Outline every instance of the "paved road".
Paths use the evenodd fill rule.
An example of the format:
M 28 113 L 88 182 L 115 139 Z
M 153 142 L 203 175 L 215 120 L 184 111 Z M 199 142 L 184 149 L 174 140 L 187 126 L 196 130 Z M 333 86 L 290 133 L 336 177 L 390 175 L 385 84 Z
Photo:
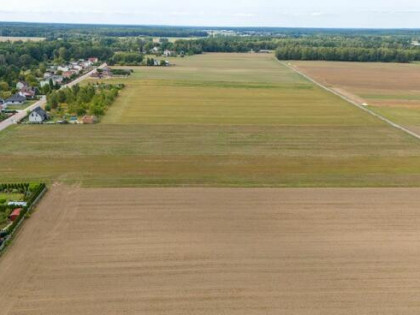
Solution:
M 0 132 L 5 129 L 12 125 L 17 123 L 22 120 L 27 116 L 28 111 L 33 111 L 35 108 L 44 106 L 46 103 L 46 97 L 42 95 L 42 98 L 38 101 L 25 109 L 18 112 L 18 113 L 11 117 L 1 122 L 0 123 Z M 96 72 L 98 68 L 100 69 L 104 68 L 106 65 L 105 63 L 100 66 L 96 68 L 82 76 L 67 84 L 62 86 L 61 88 L 70 87 L 71 87 L 79 83 L 88 78 L 92 74 Z
M 301 71 L 300 71 L 295 67 L 285 62 L 278 62 L 292 70 L 313 83 L 325 90 L 336 95 L 351 104 L 366 112 L 375 117 L 383 121 L 391 126 L 404 132 L 420 140 L 420 135 L 394 122 L 375 112 L 344 95 L 320 83 Z

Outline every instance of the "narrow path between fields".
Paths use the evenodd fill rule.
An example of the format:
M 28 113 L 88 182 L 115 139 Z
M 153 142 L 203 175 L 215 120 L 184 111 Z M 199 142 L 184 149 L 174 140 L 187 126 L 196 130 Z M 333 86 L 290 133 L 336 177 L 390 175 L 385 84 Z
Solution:
M 375 117 L 383 121 L 391 126 L 400 130 L 420 140 L 420 135 L 392 121 L 379 114 L 378 114 L 364 106 L 351 99 L 345 95 L 322 84 L 301 71 L 289 63 L 280 61 L 276 59 L 276 61 L 308 80 L 325 90 L 341 98 L 351 104 L 366 112 Z

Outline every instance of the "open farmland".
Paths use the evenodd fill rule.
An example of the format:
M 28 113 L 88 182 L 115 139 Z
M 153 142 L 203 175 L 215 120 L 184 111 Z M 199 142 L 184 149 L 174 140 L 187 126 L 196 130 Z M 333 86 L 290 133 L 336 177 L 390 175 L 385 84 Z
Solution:
M 172 59 L 176 66 L 167 68 L 151 67 L 135 68 L 134 74 L 127 79 L 117 79 L 106 82 L 124 82 L 126 86 L 101 123 L 93 126 L 15 126 L 0 134 L 0 171 L 3 181 L 19 181 L 23 180 L 77 182 L 87 186 L 175 186 L 179 185 L 200 186 L 420 186 L 420 143 L 415 139 L 393 128 L 307 81 L 292 71 L 276 62 L 273 56 L 260 54 L 207 54 L 193 57 Z
M 55 186 L 46 196 L 4 257 L 0 261 L 0 300 L 2 314 L 185 314 L 416 314 L 420 312 L 419 294 L 420 252 L 419 211 L 420 189 L 228 189 L 198 188 L 138 189 L 84 189 Z
M 305 62 L 292 62 L 298 68 L 315 79 L 360 103 L 367 103 L 371 109 L 387 118 L 412 130 L 420 134 L 420 64 L 399 64 L 365 63 L 325 62 Z

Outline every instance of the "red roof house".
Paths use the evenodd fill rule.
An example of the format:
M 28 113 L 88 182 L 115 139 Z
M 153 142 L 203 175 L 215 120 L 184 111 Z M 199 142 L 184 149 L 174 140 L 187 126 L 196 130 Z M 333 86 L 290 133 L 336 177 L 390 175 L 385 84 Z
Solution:
M 18 208 L 18 209 L 13 210 L 9 217 L 9 219 L 13 222 L 18 218 L 22 210 L 22 208 Z

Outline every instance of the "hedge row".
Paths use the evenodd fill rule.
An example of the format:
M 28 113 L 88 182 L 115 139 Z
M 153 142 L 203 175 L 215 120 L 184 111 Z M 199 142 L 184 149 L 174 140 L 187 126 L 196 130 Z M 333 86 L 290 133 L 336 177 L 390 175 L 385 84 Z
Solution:
M 29 189 L 30 185 L 29 183 L 17 183 L 13 184 L 0 184 L 0 193 L 1 191 L 12 190 L 18 190 L 23 193 L 24 192 L 25 192 Z
M 46 184 L 44 183 L 40 183 L 42 184 L 38 184 L 36 188 L 34 187 L 33 189 L 31 186 L 31 194 L 27 200 L 25 201 L 28 203 L 28 207 L 31 207 L 33 202 L 36 200 L 36 199 L 42 192 L 46 187 Z

